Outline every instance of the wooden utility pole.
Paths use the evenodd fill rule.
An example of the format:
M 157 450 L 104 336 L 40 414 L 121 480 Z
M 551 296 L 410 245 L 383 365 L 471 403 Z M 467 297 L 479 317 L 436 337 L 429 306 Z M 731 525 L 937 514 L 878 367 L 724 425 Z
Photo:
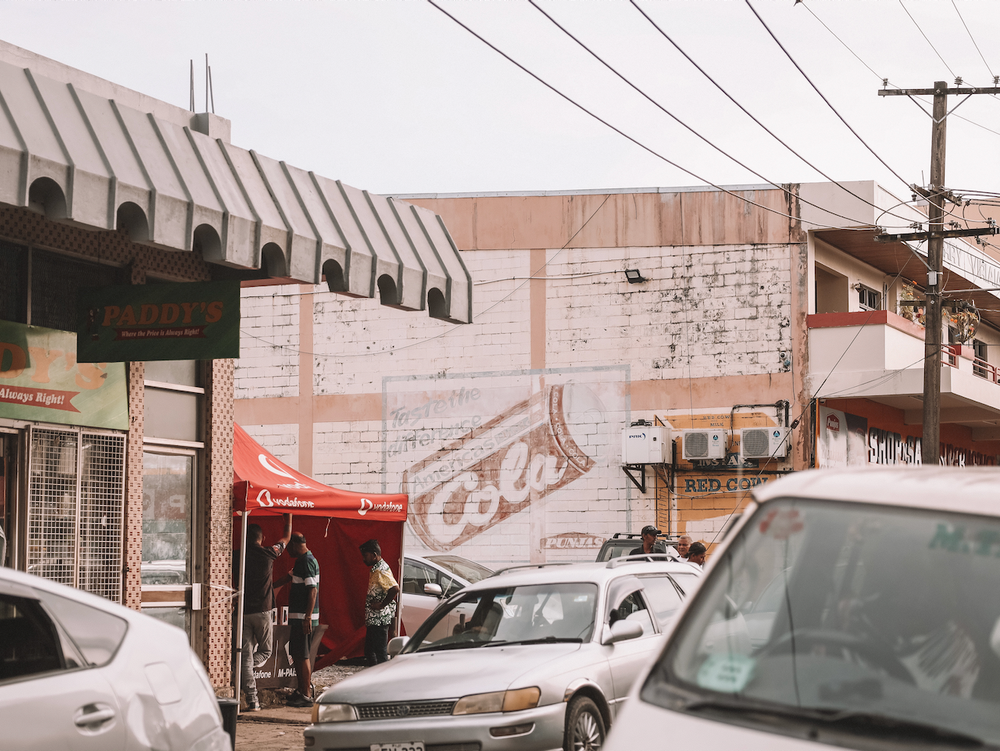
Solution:
M 897 95 L 933 95 L 930 182 L 926 190 L 911 186 L 928 199 L 928 233 L 911 233 L 904 235 L 880 235 L 875 238 L 880 241 L 904 240 L 928 240 L 928 269 L 926 289 L 925 324 L 925 355 L 923 365 L 923 397 L 922 460 L 923 464 L 938 464 L 940 460 L 940 398 L 942 335 L 943 324 L 942 315 L 943 254 L 944 238 L 948 236 L 972 236 L 998 233 L 995 227 L 973 230 L 945 231 L 943 221 L 946 196 L 950 197 L 945 187 L 945 172 L 947 105 L 947 95 L 954 94 L 1000 93 L 1000 88 L 961 88 L 959 79 L 957 88 L 949 89 L 946 82 L 935 82 L 933 90 L 895 90 L 883 89 L 878 92 L 880 96 Z

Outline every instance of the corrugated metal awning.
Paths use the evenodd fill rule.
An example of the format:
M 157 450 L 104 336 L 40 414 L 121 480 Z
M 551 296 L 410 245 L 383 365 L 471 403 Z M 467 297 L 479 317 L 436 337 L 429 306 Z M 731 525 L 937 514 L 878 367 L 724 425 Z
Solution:
M 378 294 L 381 303 L 408 310 L 428 310 L 430 316 L 458 323 L 471 322 L 471 278 L 441 218 L 430 210 L 363 191 L 238 147 L 194 128 L 89 91 L 80 86 L 0 61 L 0 203 L 43 211 L 48 218 L 94 229 L 127 229 L 133 241 L 172 250 L 201 252 L 206 261 L 242 269 L 266 269 L 268 276 L 315 284 L 325 279 L 331 291 L 371 298 Z M 205 115 L 191 115 L 191 123 L 210 121 Z

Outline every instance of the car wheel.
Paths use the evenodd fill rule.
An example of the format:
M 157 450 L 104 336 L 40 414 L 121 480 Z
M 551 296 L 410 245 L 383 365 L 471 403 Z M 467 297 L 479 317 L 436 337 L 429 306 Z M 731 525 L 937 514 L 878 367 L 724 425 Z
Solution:
M 577 697 L 570 704 L 567 711 L 566 731 L 564 737 L 564 751 L 596 751 L 602 747 L 606 736 L 606 731 L 604 721 L 600 711 L 594 702 L 586 697 Z

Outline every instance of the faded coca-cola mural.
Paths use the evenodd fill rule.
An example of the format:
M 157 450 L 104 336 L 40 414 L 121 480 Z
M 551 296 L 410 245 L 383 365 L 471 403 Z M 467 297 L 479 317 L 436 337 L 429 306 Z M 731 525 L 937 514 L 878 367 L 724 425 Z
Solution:
M 418 547 L 440 552 L 451 551 L 480 560 L 545 560 L 545 551 L 577 552 L 575 558 L 590 557 L 576 546 L 552 545 L 549 541 L 567 535 L 583 538 L 607 536 L 608 531 L 625 527 L 624 504 L 609 498 L 609 488 L 622 486 L 614 471 L 621 459 L 614 453 L 625 417 L 624 369 L 613 368 L 539 374 L 468 377 L 417 382 L 410 378 L 387 382 L 386 465 L 401 472 L 402 490 L 410 495 L 409 529 Z M 614 507 L 623 510 L 620 522 L 612 518 Z

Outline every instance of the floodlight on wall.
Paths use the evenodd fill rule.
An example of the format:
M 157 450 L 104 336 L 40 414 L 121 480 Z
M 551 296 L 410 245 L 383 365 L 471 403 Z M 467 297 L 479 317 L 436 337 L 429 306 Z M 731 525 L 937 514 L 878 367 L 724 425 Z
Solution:
M 633 284 L 649 281 L 643 277 L 638 269 L 626 269 L 624 272 L 628 283 Z

